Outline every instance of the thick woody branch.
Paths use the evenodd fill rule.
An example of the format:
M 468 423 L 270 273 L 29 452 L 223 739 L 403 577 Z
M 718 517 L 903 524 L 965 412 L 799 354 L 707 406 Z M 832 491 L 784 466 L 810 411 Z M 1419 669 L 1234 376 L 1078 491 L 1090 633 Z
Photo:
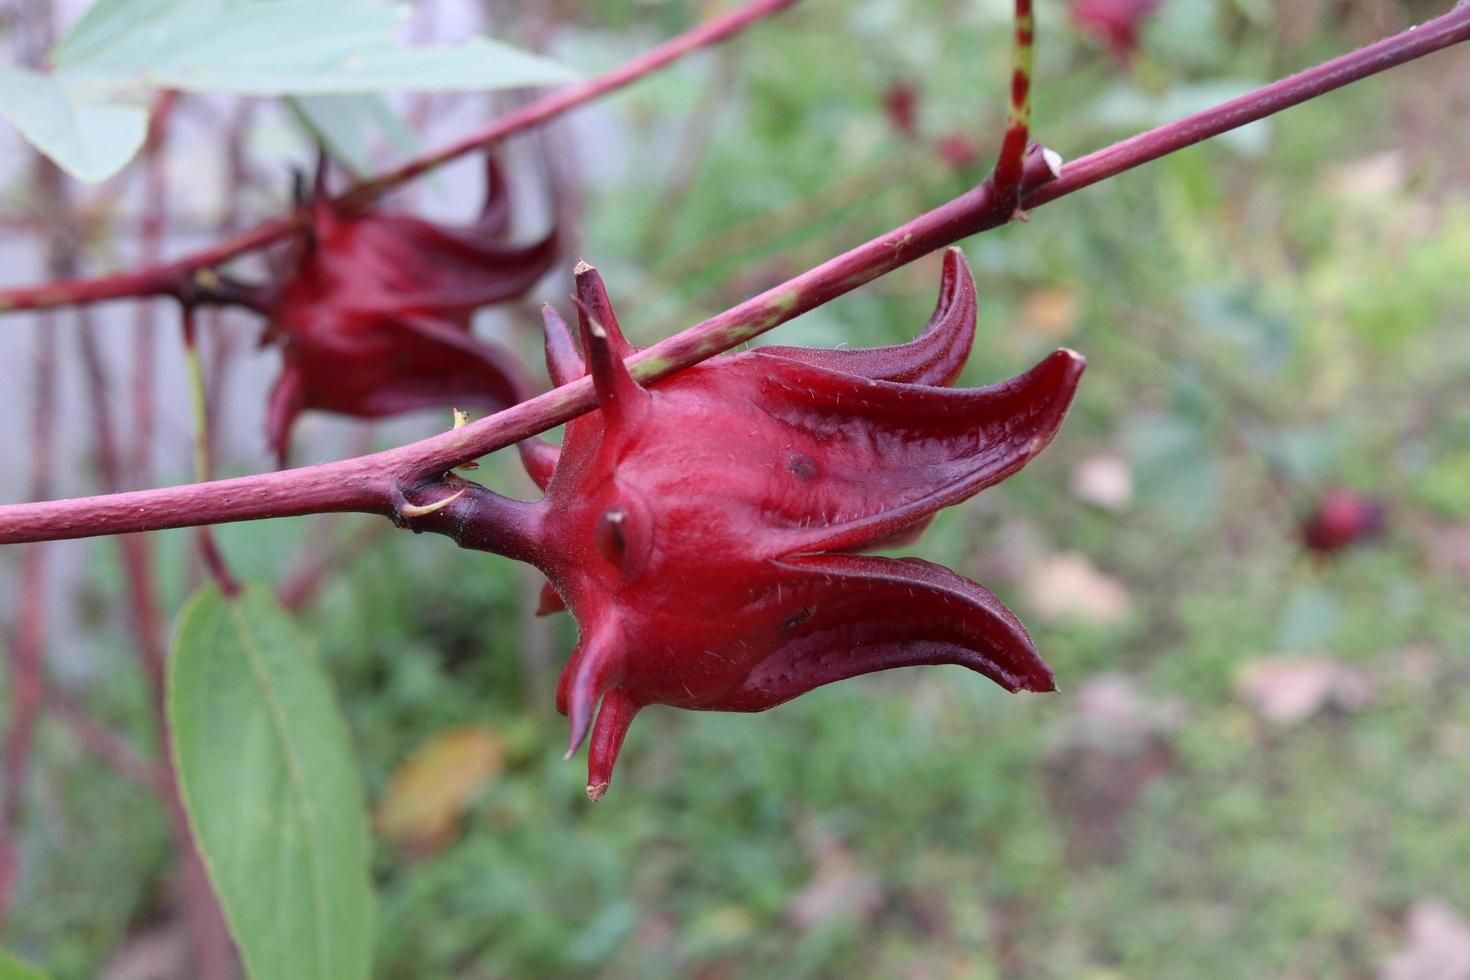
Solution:
M 395 515 L 405 487 L 420 488 L 440 481 L 457 464 L 514 444 L 594 408 L 591 379 L 583 378 L 456 430 L 388 451 L 344 461 L 248 477 L 127 494 L 0 507 L 0 543 L 75 537 L 313 513 L 351 511 Z M 641 382 L 656 381 L 746 341 L 932 251 L 1011 220 L 1011 213 L 997 206 L 997 195 L 989 181 L 905 224 L 629 358 L 629 368 Z M 1026 157 L 1020 206 L 1034 208 L 1222 132 L 1253 122 L 1360 79 L 1470 39 L 1470 5 L 1460 5 L 1452 13 L 1229 102 L 1124 141 L 1057 168 L 1055 156 L 1034 148 Z
M 445 147 L 421 155 L 380 176 L 366 180 L 343 193 L 336 201 L 345 208 L 363 207 L 398 186 L 449 161 L 488 148 L 517 133 L 535 128 L 569 111 L 626 86 L 698 50 L 728 40 L 752 24 L 792 6 L 797 0 L 754 0 L 742 7 L 694 28 L 595 78 L 557 91 L 536 100 Z M 289 214 L 269 220 L 200 251 L 170 262 L 100 277 L 62 280 L 36 286 L 0 289 L 0 313 L 87 304 L 129 297 L 171 296 L 196 302 L 207 301 L 213 278 L 197 275 L 240 255 L 276 243 L 308 224 L 309 213 L 303 207 Z

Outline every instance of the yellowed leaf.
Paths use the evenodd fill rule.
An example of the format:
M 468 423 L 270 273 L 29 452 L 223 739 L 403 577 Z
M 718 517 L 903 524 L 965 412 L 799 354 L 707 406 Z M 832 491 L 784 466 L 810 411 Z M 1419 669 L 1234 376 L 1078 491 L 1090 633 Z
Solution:
M 394 773 L 377 810 L 377 828 L 390 841 L 417 851 L 435 850 L 449 840 L 475 795 L 504 769 L 504 747 L 499 735 L 486 726 L 468 726 L 442 732 L 421 745 Z
M 1470 922 L 1441 901 L 1422 900 L 1412 905 L 1407 917 L 1407 935 L 1403 947 L 1384 964 L 1381 974 L 1382 980 L 1470 980 Z
M 1038 561 L 1026 574 L 1023 587 L 1027 602 L 1039 619 L 1050 622 L 1075 621 L 1097 626 L 1107 626 L 1125 619 L 1131 610 L 1131 599 L 1127 589 L 1122 582 L 1098 569 L 1086 556 L 1075 552 L 1065 552 L 1052 555 Z
M 1052 339 L 1063 337 L 1073 329 L 1080 315 L 1081 303 L 1078 293 L 1070 287 L 1051 286 L 1034 290 L 1024 300 L 1020 318 L 1028 331 L 1045 338 Z
M 1295 725 L 1330 706 L 1347 711 L 1359 710 L 1373 695 L 1372 684 L 1361 672 L 1329 658 L 1317 657 L 1280 657 L 1257 660 L 1244 664 L 1236 676 L 1236 689 L 1242 700 L 1262 719 L 1283 727 Z
M 1083 457 L 1073 468 L 1070 484 L 1073 494 L 1080 500 L 1109 511 L 1120 511 L 1126 509 L 1132 501 L 1134 489 L 1133 475 L 1128 463 L 1120 456 L 1113 454 L 1100 454 Z

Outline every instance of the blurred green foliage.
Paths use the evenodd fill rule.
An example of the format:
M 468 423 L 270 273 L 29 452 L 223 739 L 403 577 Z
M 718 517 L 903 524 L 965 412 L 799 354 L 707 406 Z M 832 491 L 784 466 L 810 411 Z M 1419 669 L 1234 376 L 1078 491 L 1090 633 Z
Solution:
M 1470 914 L 1470 835 L 1467 556 L 1445 546 L 1470 517 L 1469 198 L 1454 159 L 1411 130 L 1404 108 L 1421 91 L 1467 80 L 1442 57 L 1303 106 L 1237 139 L 1196 148 L 1037 211 L 1033 221 L 964 243 L 981 285 L 981 329 L 966 379 L 976 384 L 1017 372 L 1060 343 L 1086 353 L 1091 367 L 1062 436 L 1027 472 L 942 516 L 917 551 L 981 580 L 1027 620 L 1064 693 L 1014 699 L 955 667 L 870 677 L 822 690 L 763 716 L 717 716 L 652 709 L 638 720 L 607 801 L 585 802 L 581 761 L 561 762 L 565 723 L 550 712 L 554 674 L 575 636 L 565 616 L 533 625 L 525 607 L 537 584 L 523 569 L 434 540 L 393 535 L 349 567 L 306 615 L 345 702 L 371 800 L 413 748 L 454 725 L 487 724 L 504 740 L 506 769 L 480 791 L 451 844 L 424 855 L 380 845 L 380 973 L 391 978 L 563 976 L 1259 977 L 1368 975 L 1402 942 L 1402 913 L 1418 898 L 1439 898 Z M 649 342 L 915 214 L 982 176 L 1003 109 L 1006 3 L 811 0 L 728 49 L 676 66 L 599 109 L 584 253 L 601 267 L 632 337 Z M 0 940 L 67 977 L 83 977 L 166 906 L 166 826 L 151 803 L 48 726 L 27 832 L 22 914 Z M 1036 121 L 1042 138 L 1069 156 L 1346 47 L 1352 40 L 1325 23 L 1293 44 L 1278 29 L 1276 4 L 1169 0 L 1127 68 L 1069 32 L 1060 4 L 1043 4 Z M 899 341 L 923 325 L 937 288 L 937 260 L 927 260 L 781 328 L 778 342 L 855 345 Z M 1365 677 L 1372 695 L 1353 711 L 1321 711 L 1289 727 L 1265 723 L 1241 696 L 1241 670 L 1265 657 L 1328 657 Z M 1305 558 L 1295 528 L 1315 494 L 1338 483 L 1388 500 L 1386 538 L 1329 561 Z M 589 71 L 639 48 L 635 22 L 678 30 L 698 4 L 627 2 L 568 28 L 555 53 Z M 1127 610 L 1114 618 L 1040 615 L 1028 570 L 1059 552 L 1076 552 L 1125 590 Z M 144 696 L 112 627 L 95 637 L 95 710 L 146 740 Z M 221 530 L 222 543 L 245 577 L 276 579 L 305 522 Z M 1070 488 L 1077 465 L 1098 453 L 1124 461 L 1136 490 L 1116 511 L 1085 504 Z M 918 137 L 894 135 L 882 113 L 883 90 L 899 78 L 920 87 Z M 1099 677 L 1122 678 L 1138 701 L 1110 721 L 1087 697 Z M 934 141 L 957 130 L 978 138 L 976 166 L 958 173 L 935 154 Z M 108 548 L 96 546 L 109 619 L 120 614 Z M 1137 745 L 1111 745 L 1154 707 L 1167 716 Z M 176 535 L 170 593 L 177 609 L 186 540 Z M 707 147 L 689 135 L 694 117 L 713 114 Z

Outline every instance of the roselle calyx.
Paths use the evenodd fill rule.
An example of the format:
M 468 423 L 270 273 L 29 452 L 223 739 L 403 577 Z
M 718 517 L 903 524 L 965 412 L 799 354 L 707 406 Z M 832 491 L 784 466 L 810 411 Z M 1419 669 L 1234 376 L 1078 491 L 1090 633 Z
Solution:
M 1084 365 L 1081 356 L 1061 349 L 1021 376 L 980 389 L 951 388 L 972 346 L 976 314 L 976 292 L 961 251 L 945 255 L 939 302 L 926 329 L 907 345 L 859 351 L 769 347 L 718 356 L 645 388 L 632 379 L 623 359 L 636 351 L 624 338 L 599 275 L 584 263 L 576 271 L 580 355 L 564 320 L 549 306 L 544 310 L 548 370 L 558 385 L 591 373 L 600 407 L 569 422 L 560 454 L 528 468 L 546 494 L 540 502 L 497 505 L 492 519 L 518 527 L 516 555 L 536 564 L 550 580 L 541 611 L 569 608 L 581 635 L 560 679 L 556 703 L 571 721 L 570 753 L 590 734 L 588 795 L 597 800 L 606 791 L 624 735 L 637 712 L 652 703 L 697 710 L 760 712 L 827 683 L 874 671 L 921 664 L 961 664 L 1013 691 L 1053 691 L 1053 679 L 1022 624 L 990 593 L 946 568 L 913 558 L 882 558 L 861 553 L 913 541 L 934 514 L 1017 472 L 1049 443 L 1065 415 Z
M 266 313 L 271 321 L 265 340 L 280 347 L 284 366 L 267 405 L 267 438 L 283 463 L 293 423 L 302 410 L 315 409 L 362 418 L 377 418 L 417 409 L 461 405 L 495 409 L 516 403 L 528 394 L 519 367 L 506 352 L 476 339 L 470 331 L 471 316 L 479 307 L 513 298 L 528 291 L 557 258 L 555 229 L 535 241 L 518 245 L 507 240 L 512 218 L 510 189 L 494 159 L 487 157 L 485 201 L 477 221 L 465 227 L 442 226 L 412 215 L 377 209 L 348 214 L 319 188 L 310 207 L 310 228 L 295 246 Z
M 1139 33 L 1145 20 L 1155 12 L 1162 0 L 1073 0 L 1070 6 L 1071 18 L 1078 29 L 1103 43 L 1119 61 L 1128 62 L 1137 49 Z
M 1361 495 L 1344 487 L 1333 487 L 1321 494 L 1300 526 L 1300 539 L 1306 548 L 1323 555 L 1333 554 L 1377 535 L 1383 531 L 1386 508 L 1382 500 Z

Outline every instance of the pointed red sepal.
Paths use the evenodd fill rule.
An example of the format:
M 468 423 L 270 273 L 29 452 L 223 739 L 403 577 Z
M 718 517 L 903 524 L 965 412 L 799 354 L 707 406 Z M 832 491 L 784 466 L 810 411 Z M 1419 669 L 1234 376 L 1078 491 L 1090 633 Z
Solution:
M 567 606 L 564 600 L 552 584 L 548 581 L 542 585 L 538 598 L 538 605 L 535 611 L 536 616 L 545 616 L 565 611 Z
M 270 395 L 266 415 L 266 432 L 268 444 L 280 468 L 285 468 L 289 454 L 290 435 L 297 417 L 306 406 L 306 393 L 302 371 L 287 362 Z
M 548 304 L 543 306 L 542 312 L 545 340 L 545 357 L 548 374 L 554 386 L 564 385 L 586 374 L 586 368 L 573 340 L 568 326 L 555 308 Z
M 630 725 L 642 706 L 626 692 L 614 687 L 604 695 L 592 734 L 589 748 L 587 794 L 593 802 L 600 801 L 607 792 L 621 747 Z
M 579 310 L 583 344 L 589 369 L 596 388 L 600 413 L 606 421 L 606 430 L 632 431 L 651 401 L 651 395 L 633 379 L 620 355 L 614 348 L 614 337 L 621 338 L 606 327 L 579 297 L 572 300 Z
M 605 634 L 585 634 L 564 669 L 558 685 L 558 708 L 569 717 L 570 733 L 566 758 L 570 758 L 587 736 L 599 698 L 620 679 L 624 654 L 616 636 Z
M 741 688 L 719 707 L 727 710 L 762 711 L 817 687 L 862 674 L 904 666 L 957 664 L 986 675 L 1008 691 L 1050 691 L 1055 689 L 1053 675 L 1038 655 L 1026 628 L 993 594 L 943 567 L 916 559 L 893 559 L 851 555 L 821 554 L 788 557 L 780 562 L 782 568 L 780 618 L 774 632 L 779 645 L 750 671 Z
M 497 156 L 487 152 L 485 159 L 485 187 L 484 202 L 479 216 L 472 227 L 479 233 L 487 237 L 501 237 L 510 231 L 513 217 L 512 200 L 509 185 Z
M 579 308 L 582 312 L 581 325 L 583 331 L 587 330 L 589 319 L 594 320 L 602 326 L 607 335 L 609 346 L 619 359 L 625 359 L 638 350 L 627 341 L 621 329 L 603 280 L 597 270 L 585 261 L 580 261 L 574 269 L 574 277 Z
M 793 449 L 807 449 L 813 458 L 842 461 L 840 467 L 824 466 L 819 480 L 793 473 L 783 474 L 785 492 L 767 498 L 773 517 L 786 517 L 791 530 L 773 532 L 783 554 L 867 548 L 1017 472 L 1049 444 L 1065 416 L 1086 363 L 1077 353 L 1064 349 L 1052 353 L 1029 372 L 995 385 L 972 389 L 925 388 L 860 379 L 773 358 L 766 382 L 782 393 L 767 410 L 789 427 Z
M 944 254 L 940 291 L 934 312 L 923 331 L 912 341 L 896 346 L 861 349 L 819 349 L 782 346 L 757 347 L 755 353 L 766 356 L 776 356 L 823 368 L 876 380 L 931 386 L 948 386 L 957 378 L 969 356 L 975 332 L 977 313 L 977 296 L 972 276 L 963 251 L 953 247 Z
M 520 442 L 517 446 L 523 465 L 532 481 L 544 492 L 552 480 L 560 455 L 560 448 L 536 436 Z

